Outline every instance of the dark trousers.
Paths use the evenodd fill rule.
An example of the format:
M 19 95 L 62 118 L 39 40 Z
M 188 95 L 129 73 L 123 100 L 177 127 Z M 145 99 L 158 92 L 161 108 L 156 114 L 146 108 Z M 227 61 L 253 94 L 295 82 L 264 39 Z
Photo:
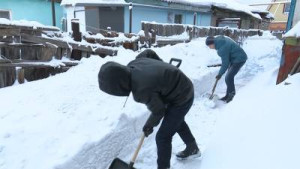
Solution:
M 195 139 L 190 130 L 186 122 L 185 121 L 185 115 L 187 114 L 193 103 L 194 97 L 187 102 L 181 106 L 175 106 L 169 105 L 168 107 L 162 123 L 158 131 L 156 136 L 157 152 L 158 157 L 157 161 L 159 169 L 160 168 L 168 168 L 170 167 L 170 163 L 172 147 L 172 138 L 177 132 L 185 144 L 189 144 L 194 142 L 196 140 Z
M 231 65 L 228 69 L 228 71 L 226 75 L 225 80 L 227 86 L 227 90 L 226 95 L 227 96 L 233 97 L 234 96 L 236 92 L 235 88 L 234 79 L 235 75 L 238 73 L 241 68 L 245 63 L 246 62 L 243 62 L 239 63 L 235 63 L 231 64 Z

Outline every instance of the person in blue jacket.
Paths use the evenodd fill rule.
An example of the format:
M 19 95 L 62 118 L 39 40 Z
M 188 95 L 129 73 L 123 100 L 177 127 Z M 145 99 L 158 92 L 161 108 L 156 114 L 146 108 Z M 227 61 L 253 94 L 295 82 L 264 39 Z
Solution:
M 208 36 L 206 40 L 206 44 L 209 48 L 214 49 L 216 49 L 218 54 L 221 58 L 222 62 L 222 65 L 216 78 L 218 81 L 222 76 L 227 70 L 227 73 L 225 79 L 225 80 L 227 87 L 226 95 L 222 98 L 219 100 L 223 100 L 227 103 L 231 101 L 234 97 L 236 93 L 234 81 L 234 78 L 241 68 L 245 63 L 247 59 L 247 55 L 243 49 L 233 40 L 230 38 L 226 36 L 218 36 L 214 37 L 212 36 Z

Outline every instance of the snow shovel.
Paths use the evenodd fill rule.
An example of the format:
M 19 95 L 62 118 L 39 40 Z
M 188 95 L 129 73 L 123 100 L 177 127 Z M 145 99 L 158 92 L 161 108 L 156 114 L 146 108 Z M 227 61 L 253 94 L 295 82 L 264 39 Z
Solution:
M 212 90 L 212 93 L 209 98 L 211 101 L 214 97 L 214 94 L 217 84 L 219 80 L 220 79 L 216 79 L 214 86 Z
M 109 168 L 110 169 L 136 169 L 133 166 L 140 150 L 144 141 L 145 137 L 144 133 L 141 138 L 137 148 L 129 164 L 128 164 L 120 159 L 118 158 L 114 159 Z

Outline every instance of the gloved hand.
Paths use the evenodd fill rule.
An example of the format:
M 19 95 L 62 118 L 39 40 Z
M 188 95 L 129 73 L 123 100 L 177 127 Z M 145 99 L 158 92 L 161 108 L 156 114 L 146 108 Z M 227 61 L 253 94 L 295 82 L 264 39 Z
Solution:
M 222 75 L 217 75 L 216 78 L 217 80 L 221 79 Z
M 153 127 L 144 126 L 143 129 L 144 134 L 147 138 L 151 133 L 152 135 L 153 129 Z

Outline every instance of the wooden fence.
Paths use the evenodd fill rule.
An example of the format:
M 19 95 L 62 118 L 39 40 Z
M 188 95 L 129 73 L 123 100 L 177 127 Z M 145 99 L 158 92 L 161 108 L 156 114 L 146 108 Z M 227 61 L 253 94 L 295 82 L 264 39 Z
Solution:
M 27 26 L 31 24 L 24 24 L 21 22 L 13 22 L 3 23 L 0 23 L 0 88 L 12 85 L 18 80 L 20 84 L 26 80 L 29 81 L 36 80 L 47 77 L 50 75 L 67 71 L 72 66 L 77 65 L 70 60 L 79 60 L 83 57 L 89 57 L 91 54 L 103 57 L 108 56 L 113 56 L 117 54 L 117 49 L 113 46 L 122 45 L 122 43 L 113 44 L 115 39 L 110 40 L 112 44 L 101 45 L 103 44 L 96 42 L 79 41 L 74 38 L 75 34 L 63 33 L 56 27 L 40 26 Z M 48 63 L 50 61 L 54 58 L 59 60 L 64 57 L 69 58 L 70 62 L 66 64 L 66 62 L 59 66 L 54 66 Z M 78 57 L 78 50 L 80 55 Z M 17 77 L 23 77 L 21 79 Z
M 195 38 L 220 35 L 225 35 L 230 37 L 237 42 L 240 43 L 246 38 L 250 36 L 254 36 L 257 35 L 261 36 L 263 32 L 261 31 L 263 30 L 253 29 L 249 30 L 239 29 L 220 27 L 216 27 L 196 26 L 192 25 L 174 24 L 165 24 L 146 22 L 142 22 L 142 30 L 144 31 L 146 38 L 151 39 L 150 41 L 152 42 L 156 42 L 157 45 L 160 46 L 171 44 L 171 45 L 184 42 L 188 42 L 193 39 Z M 166 37 L 170 36 L 184 34 L 182 33 L 187 32 L 189 36 L 187 40 L 185 39 L 181 40 L 167 39 L 160 40 L 155 38 L 157 36 L 162 36 Z

